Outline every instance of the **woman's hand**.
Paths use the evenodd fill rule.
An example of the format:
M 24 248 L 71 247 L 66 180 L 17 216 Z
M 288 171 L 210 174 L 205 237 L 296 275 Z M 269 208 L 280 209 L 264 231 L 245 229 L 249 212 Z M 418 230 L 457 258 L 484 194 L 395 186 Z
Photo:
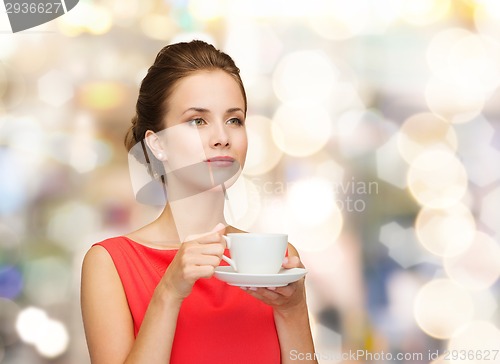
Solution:
M 249 287 L 251 288 L 241 287 L 251 295 L 274 308 L 275 313 L 282 314 L 292 313 L 296 310 L 306 309 L 306 301 L 304 279 L 304 277 L 299 280 L 282 287 L 273 287 L 261 288 Z M 292 255 L 284 259 L 282 266 L 287 269 L 294 268 L 305 268 L 297 255 Z
M 195 282 L 201 278 L 209 278 L 213 276 L 216 267 L 219 266 L 226 244 L 222 236 L 226 227 L 219 222 L 209 233 L 187 237 L 185 242 L 182 243 L 172 262 L 167 269 L 161 281 L 161 286 L 177 299 L 181 301 L 189 295 Z

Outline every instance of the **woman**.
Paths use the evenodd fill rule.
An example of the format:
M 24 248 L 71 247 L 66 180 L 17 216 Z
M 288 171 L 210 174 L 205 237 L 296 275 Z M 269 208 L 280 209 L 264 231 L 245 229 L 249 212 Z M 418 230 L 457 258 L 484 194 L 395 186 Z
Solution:
M 201 41 L 169 45 L 161 50 L 141 85 L 135 117 L 126 140 L 128 150 L 143 150 L 142 158 L 136 155 L 165 186 L 168 202 L 160 216 L 153 222 L 128 235 L 105 240 L 90 248 L 83 261 L 81 294 L 83 319 L 91 359 L 93 364 L 134 363 L 188 363 L 275 364 L 292 362 L 291 351 L 310 357 L 314 352 L 308 316 L 303 279 L 284 287 L 249 289 L 230 286 L 214 277 L 214 269 L 220 265 L 225 246 L 222 234 L 240 231 L 224 223 L 224 190 L 233 183 L 244 165 L 247 148 L 245 121 L 247 106 L 245 91 L 236 66 L 230 57 Z M 297 251 L 290 244 L 283 264 L 285 268 L 302 267 Z

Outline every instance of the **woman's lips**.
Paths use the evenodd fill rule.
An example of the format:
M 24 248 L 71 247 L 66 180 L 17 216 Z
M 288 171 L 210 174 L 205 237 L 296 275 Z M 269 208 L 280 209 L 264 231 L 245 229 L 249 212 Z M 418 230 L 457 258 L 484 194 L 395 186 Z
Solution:
M 216 156 L 218 157 L 213 157 L 206 160 L 205 162 L 209 163 L 210 166 L 221 167 L 227 167 L 232 166 L 235 161 L 235 159 L 231 157 L 227 156 Z

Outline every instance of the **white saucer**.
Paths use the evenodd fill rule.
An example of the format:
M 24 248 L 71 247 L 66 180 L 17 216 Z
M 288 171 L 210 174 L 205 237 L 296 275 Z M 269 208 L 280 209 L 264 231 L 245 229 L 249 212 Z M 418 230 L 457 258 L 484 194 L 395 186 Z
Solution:
M 231 266 L 220 266 L 215 269 L 215 277 L 233 286 L 254 287 L 280 287 L 296 281 L 303 277 L 307 273 L 307 269 L 301 268 L 281 269 L 279 273 L 275 274 L 244 274 L 235 272 Z

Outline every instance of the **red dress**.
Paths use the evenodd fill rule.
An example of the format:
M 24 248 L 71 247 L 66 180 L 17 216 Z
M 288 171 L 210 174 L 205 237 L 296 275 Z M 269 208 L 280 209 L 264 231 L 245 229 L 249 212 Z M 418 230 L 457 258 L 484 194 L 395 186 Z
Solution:
M 277 364 L 281 363 L 279 342 L 274 320 L 272 308 L 251 296 L 239 288 L 230 286 L 214 277 L 207 279 L 200 279 L 196 282 L 190 295 L 183 301 L 179 314 L 171 355 L 170 364 Z M 178 250 L 160 250 L 144 246 L 125 237 L 116 237 L 94 244 L 104 247 L 110 255 L 122 282 L 134 323 L 134 334 L 136 337 L 153 293 L 162 276 Z M 223 260 L 220 265 L 228 265 Z

